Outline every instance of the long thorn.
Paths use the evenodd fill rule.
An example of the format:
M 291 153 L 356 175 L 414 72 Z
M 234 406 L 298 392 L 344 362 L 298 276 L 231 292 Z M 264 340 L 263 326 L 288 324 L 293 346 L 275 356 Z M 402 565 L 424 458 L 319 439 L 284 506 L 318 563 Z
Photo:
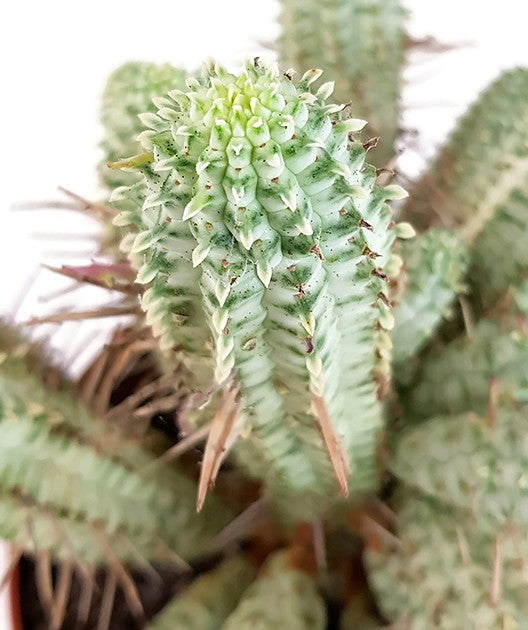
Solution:
M 94 585 L 91 579 L 82 577 L 83 584 L 78 601 L 77 623 L 83 627 L 87 624 L 91 607 L 94 589 Z
M 130 294 L 139 294 L 140 288 L 129 283 L 127 284 L 116 282 L 109 268 L 108 276 L 103 279 L 91 276 L 87 273 L 82 272 L 83 267 L 78 268 L 70 266 L 54 267 L 43 263 L 42 267 L 52 272 L 72 279 L 81 284 L 89 284 L 103 289 Z
M 498 378 L 494 377 L 489 381 L 488 398 L 486 416 L 486 426 L 491 428 L 495 425 L 497 413 L 498 406 L 499 392 L 499 383 Z
M 103 374 L 94 404 L 95 411 L 102 416 L 108 409 L 112 392 L 115 388 L 126 376 L 125 371 L 127 367 L 133 359 L 155 349 L 157 342 L 153 339 L 141 339 L 122 347 L 109 363 L 109 369 Z
M 228 524 L 214 539 L 212 543 L 212 547 L 215 551 L 220 550 L 231 545 L 235 542 L 243 540 L 250 532 L 255 530 L 255 526 L 264 522 L 268 515 L 268 504 L 266 498 L 260 498 L 251 504 Z
M 51 562 L 49 554 L 47 551 L 41 551 L 36 555 L 35 575 L 38 595 L 41 603 L 46 612 L 51 615 L 53 603 L 53 590 L 51 572 Z
M 83 206 L 83 210 L 88 211 L 94 211 L 107 217 L 114 217 L 116 214 L 116 210 L 109 206 L 100 203 L 92 202 L 77 194 L 63 187 L 59 186 L 57 189 L 67 196 L 76 201 Z
M 99 530 L 101 543 L 106 551 L 110 567 L 121 586 L 126 599 L 131 611 L 138 620 L 145 621 L 145 614 L 136 585 L 118 557 L 114 552 L 110 543 L 106 535 Z
M 458 297 L 466 333 L 469 339 L 473 339 L 474 335 L 473 316 L 468 300 L 462 296 Z
M 112 570 L 108 570 L 105 581 L 100 611 L 97 626 L 97 630 L 109 630 L 113 607 L 117 583 L 116 575 Z
M 345 498 L 348 497 L 348 479 L 350 471 L 344 450 L 340 441 L 331 423 L 330 418 L 323 399 L 319 396 L 313 395 L 313 400 L 316 420 L 321 431 L 322 437 L 340 489 L 341 493 Z
M 205 449 L 201 470 L 196 508 L 198 513 L 202 508 L 208 489 L 213 486 L 218 472 L 227 450 L 236 437 L 235 432 L 235 422 L 239 408 L 239 388 L 233 382 L 224 392 L 218 409 L 212 421 Z
M 67 603 L 72 581 L 72 575 L 73 571 L 71 562 L 64 560 L 59 565 L 56 591 L 51 614 L 50 625 L 50 630 L 58 630 L 62 627 Z
M 500 600 L 502 571 L 502 557 L 500 541 L 498 535 L 494 538 L 493 559 L 493 569 L 489 600 L 492 607 L 498 606 Z
M 93 319 L 109 317 L 115 317 L 125 315 L 131 315 L 135 313 L 135 309 L 129 306 L 122 307 L 102 307 L 94 311 L 86 311 L 59 313 L 47 316 L 32 318 L 22 323 L 23 326 L 32 326 L 47 323 L 61 323 L 67 321 L 79 321 L 87 319 Z
M 212 426 L 208 424 L 201 427 L 181 440 L 176 444 L 170 448 L 158 458 L 143 469 L 145 472 L 161 464 L 172 460 L 178 457 L 188 451 L 207 437 Z
M 468 565 L 470 561 L 470 557 L 469 546 L 467 539 L 464 532 L 460 526 L 456 526 L 456 533 L 458 541 L 458 544 L 463 564 Z

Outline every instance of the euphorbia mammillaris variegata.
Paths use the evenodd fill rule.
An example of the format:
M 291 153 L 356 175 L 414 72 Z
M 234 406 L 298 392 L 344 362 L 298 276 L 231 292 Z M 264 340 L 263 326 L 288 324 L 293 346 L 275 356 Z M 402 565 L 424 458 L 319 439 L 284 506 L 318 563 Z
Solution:
M 163 346 L 181 349 L 184 355 L 212 358 L 212 374 L 239 408 L 230 416 L 231 436 L 243 430 L 250 438 L 237 443 L 238 456 L 260 476 L 264 470 L 272 489 L 327 494 L 335 472 L 342 494 L 370 489 L 375 481 L 375 447 L 382 420 L 376 380 L 389 370 L 390 348 L 389 330 L 393 321 L 387 294 L 387 278 L 399 271 L 399 259 L 390 252 L 396 236 L 410 233 L 395 226 L 386 200 L 405 196 L 400 186 L 377 186 L 375 168 L 365 162 L 365 149 L 352 135 L 366 123 L 342 116 L 343 106 L 326 103 L 334 84 L 325 82 L 314 94 L 309 87 L 322 73 L 312 69 L 295 82 L 292 70 L 280 75 L 276 67 L 256 61 L 246 65 L 238 76 L 213 63 L 206 64 L 200 77 L 187 80 L 187 91 L 174 90 L 156 99 L 157 114 L 147 113 L 141 118 L 148 129 L 139 136 L 146 153 L 136 158 L 147 184 L 138 233 L 130 248 L 131 260 L 138 265 L 138 282 L 150 284 L 142 303 Z M 116 221 L 120 226 L 137 220 L 138 212 L 124 211 Z M 113 199 L 125 198 L 128 191 L 118 188 Z

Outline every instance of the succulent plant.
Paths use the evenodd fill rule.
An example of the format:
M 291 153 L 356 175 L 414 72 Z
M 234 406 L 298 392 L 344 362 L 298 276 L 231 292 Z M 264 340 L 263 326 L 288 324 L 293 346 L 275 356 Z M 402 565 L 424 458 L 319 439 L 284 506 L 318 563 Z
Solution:
M 104 164 L 98 169 L 115 211 L 101 206 L 105 233 L 100 248 L 113 262 L 61 269 L 64 275 L 102 286 L 111 269 L 112 286 L 124 295 L 121 312 L 136 316 L 133 328 L 156 354 L 164 384 L 174 376 L 176 361 L 185 399 L 195 414 L 175 412 L 179 435 L 202 424 L 171 451 L 180 453 L 207 436 L 198 487 L 176 467 L 161 466 L 150 452 L 112 426 L 80 403 L 73 385 L 53 376 L 45 359 L 9 328 L 0 326 L 0 536 L 14 541 L 18 548 L 69 566 L 108 566 L 112 583 L 116 563 L 147 565 L 172 553 L 191 559 L 210 551 L 214 535 L 217 554 L 194 568 L 194 581 L 155 618 L 152 628 L 322 628 L 329 624 L 320 591 L 341 609 L 340 628 L 379 627 L 359 562 L 362 535 L 370 583 L 382 613 L 400 629 L 521 628 L 528 617 L 525 593 L 528 521 L 526 468 L 528 261 L 523 239 L 528 227 L 527 69 L 503 73 L 472 106 L 398 214 L 404 222 L 397 223 L 387 202 L 406 197 L 400 185 L 383 185 L 394 162 L 404 44 L 403 11 L 398 0 L 282 0 L 280 54 L 285 73 L 257 58 L 234 74 L 212 61 L 191 77 L 168 65 L 133 63 L 120 67 L 109 79 L 102 108 Z M 225 528 L 233 514 L 212 495 L 199 516 L 193 512 L 194 497 L 200 510 L 230 448 L 234 454 L 223 475 L 247 510 Z M 388 512 L 371 493 L 379 489 L 384 455 L 390 472 L 381 492 L 395 511 L 393 534 L 373 519 Z M 344 504 L 337 491 L 355 501 Z
M 218 630 L 237 605 L 242 595 L 256 574 L 256 566 L 250 559 L 244 556 L 235 556 L 224 561 L 215 569 L 200 576 L 182 593 L 166 606 L 159 615 L 152 620 L 150 627 L 154 630 L 173 630 L 177 628 L 183 630 Z
M 410 394 L 409 407 L 414 418 L 426 418 L 434 415 L 470 411 L 485 414 L 491 392 L 502 400 L 528 402 L 528 338 L 524 325 L 513 322 L 502 324 L 496 321 L 483 320 L 474 327 L 471 335 L 461 336 L 437 352 L 433 352 L 423 361 L 421 378 Z
M 526 527 L 496 528 L 495 537 L 475 534 L 474 523 L 460 523 L 457 512 L 412 496 L 402 498 L 398 507 L 398 522 L 399 543 L 397 549 L 370 551 L 368 557 L 371 585 L 377 594 L 380 605 L 388 618 L 399 622 L 402 627 L 412 630 L 427 628 L 433 630 L 457 630 L 462 627 L 470 629 L 521 627 L 528 613 L 524 596 L 525 573 L 519 562 L 519 557 L 526 557 Z
M 342 491 L 347 492 L 347 468 L 352 468 L 352 491 L 369 490 L 375 485 L 375 446 L 383 418 L 373 375 L 379 355 L 377 370 L 387 373 L 389 361 L 385 359 L 392 319 L 385 286 L 388 277 L 398 273 L 401 260 L 390 251 L 398 232 L 386 201 L 405 196 L 400 186 L 377 186 L 375 169 L 364 162 L 366 152 L 352 136 L 365 122 L 342 117 L 342 106 L 326 103 L 334 84 L 324 84 L 314 94 L 309 87 L 321 74 L 311 69 L 297 82 L 256 60 L 235 77 L 217 64 L 207 64 L 199 78 L 188 81 L 188 91 L 174 90 L 156 100 L 159 113 L 141 116 L 148 129 L 140 135 L 145 151 L 152 151 L 152 163 L 142 169 L 149 192 L 143 204 L 140 231 L 130 248 L 135 260 L 143 254 L 137 282 L 150 284 L 141 301 L 163 347 L 181 348 L 184 354 L 212 358 L 216 382 L 221 386 L 234 377 L 241 390 L 240 406 L 250 437 L 239 450 L 250 448 L 246 462 L 255 462 L 257 475 L 266 467 L 272 484 L 299 491 L 328 492 L 331 469 L 317 430 L 320 426 Z M 115 221 L 119 226 L 135 220 L 135 213 L 122 212 Z M 118 189 L 113 198 L 127 197 L 124 189 Z
M 446 145 L 442 148 L 433 164 L 413 187 L 411 196 L 402 214 L 417 227 L 439 225 L 456 231 L 463 240 L 472 244 L 468 280 L 477 312 L 490 307 L 513 284 L 519 282 L 526 273 L 528 265 L 524 236 L 528 228 L 526 208 L 528 201 L 526 193 L 528 181 L 527 129 L 528 109 L 525 96 L 528 85 L 528 69 L 519 68 L 505 73 L 490 85 L 460 120 Z
M 75 398 L 70 386 L 46 387 L 42 379 L 49 371 L 45 361 L 8 326 L 0 327 L 0 452 L 1 537 L 14 541 L 24 551 L 52 551 L 55 557 L 72 559 L 79 563 L 93 566 L 107 561 L 109 554 L 114 554 L 120 561 L 134 564 L 164 558 L 172 552 L 189 558 L 204 552 L 214 536 L 231 516 L 213 499 L 209 519 L 198 519 L 191 507 L 196 490 L 192 481 L 174 470 L 152 468 L 154 458 L 130 440 L 126 440 L 101 421 L 95 419 Z
M 406 432 L 398 439 L 390 470 L 405 484 L 442 503 L 451 505 L 466 511 L 479 523 L 478 527 L 484 531 L 496 523 L 504 524 L 508 519 L 515 523 L 524 523 L 528 517 L 527 501 L 528 497 L 528 488 L 525 476 L 525 458 L 528 454 L 524 438 L 527 417 L 525 408 L 506 408 L 500 408 L 493 417 L 483 417 L 472 413 L 436 418 Z M 407 453 L 414 453 L 412 458 L 406 457 Z
M 523 593 L 526 576 L 523 561 L 527 551 L 523 548 L 527 524 L 525 465 L 526 385 L 526 286 L 513 287 L 492 314 L 446 345 L 440 343 L 421 358 L 419 378 L 404 394 L 405 419 L 409 426 L 418 419 L 436 416 L 414 427 L 392 432 L 393 451 L 388 466 L 400 483 L 391 501 L 395 512 L 394 537 L 388 535 L 371 539 L 365 556 L 370 583 L 382 611 L 390 621 L 409 630 L 427 628 L 436 629 L 521 627 L 526 615 Z
M 119 170 L 106 168 L 106 164 L 130 157 L 140 152 L 141 147 L 135 137 L 142 131 L 142 125 L 138 116 L 143 113 L 156 111 L 152 99 L 178 86 L 183 87 L 186 75 L 184 71 L 167 64 L 158 64 L 143 62 L 128 62 L 118 67 L 108 78 L 102 98 L 101 117 L 104 133 L 101 145 L 104 155 L 100 170 L 102 181 L 110 191 L 121 185 L 129 185 L 135 179 L 132 174 Z
M 103 138 L 101 144 L 103 158 L 99 166 L 99 176 L 108 194 L 120 186 L 133 186 L 126 200 L 121 200 L 118 206 L 120 210 L 136 213 L 138 223 L 140 219 L 139 211 L 145 195 L 145 191 L 140 177 L 125 165 L 133 155 L 137 160 L 142 147 L 136 138 L 143 129 L 139 114 L 157 111 L 152 99 L 177 86 L 183 88 L 186 75 L 185 71 L 174 67 L 169 64 L 157 64 L 145 62 L 129 62 L 120 66 L 109 76 L 103 93 L 100 116 L 103 129 Z M 121 238 L 119 230 L 105 219 L 102 223 L 102 234 L 100 240 L 100 251 L 114 259 L 120 259 L 119 246 Z M 115 163 L 124 168 L 108 167 Z
M 522 124 L 528 114 L 522 98 L 528 78 L 526 69 L 506 73 L 490 86 L 461 121 L 434 163 L 415 187 L 402 215 L 422 228 L 437 225 L 450 229 L 470 258 L 465 282 L 472 311 L 464 314 L 467 331 L 449 331 L 447 344 L 440 336 L 418 360 L 418 377 L 402 394 L 405 424 L 438 416 L 391 438 L 396 443 L 388 466 L 400 482 L 392 501 L 396 516 L 394 528 L 397 540 L 388 536 L 369 546 L 366 556 L 370 583 L 388 620 L 409 629 L 433 629 L 522 627 L 526 614 L 523 593 L 525 578 L 523 563 L 526 532 L 524 438 L 526 418 L 526 323 L 526 298 L 524 249 L 520 243 L 526 230 L 526 204 L 524 200 L 528 174 Z M 413 304 L 412 284 L 406 298 Z M 471 314 L 479 319 L 476 324 L 471 322 Z M 394 345 L 398 347 L 396 325 Z
M 464 244 L 454 235 L 444 230 L 432 229 L 402 244 L 400 254 L 404 262 L 404 271 L 405 285 L 403 299 L 394 310 L 395 325 L 392 334 L 394 364 L 400 368 L 419 351 L 434 334 L 442 320 L 451 316 L 452 304 L 457 294 L 463 291 L 462 279 L 467 269 L 468 253 Z M 394 377 L 400 378 L 398 369 Z
M 366 556 L 371 584 L 378 597 L 380 606 L 391 621 L 399 622 L 409 629 L 429 628 L 434 629 L 522 627 L 528 613 L 524 596 L 526 576 L 524 564 L 527 526 L 526 442 L 524 438 L 527 418 L 527 409 L 499 409 L 493 422 L 473 414 L 435 418 L 405 433 L 398 442 L 391 468 L 404 485 L 395 500 L 397 540 L 382 540 L 377 548 L 370 549 Z
M 248 588 L 234 612 L 229 616 L 223 626 L 223 630 L 237 630 L 241 628 L 252 628 L 256 630 L 271 630 L 278 627 L 288 628 L 292 630 L 323 630 L 326 626 L 324 603 L 318 593 L 313 576 L 301 566 L 297 566 L 289 550 L 283 550 L 272 555 L 266 562 L 254 583 Z
M 369 121 L 367 130 L 370 135 L 380 137 L 380 143 L 372 152 L 373 164 L 383 167 L 394 156 L 394 146 L 399 124 L 399 103 L 405 39 L 403 26 L 404 10 L 398 0 L 281 0 L 281 34 L 279 40 L 279 55 L 281 63 L 285 68 L 291 67 L 303 72 L 313 67 L 322 67 L 329 79 L 336 81 L 335 95 L 339 102 L 351 102 L 354 113 Z

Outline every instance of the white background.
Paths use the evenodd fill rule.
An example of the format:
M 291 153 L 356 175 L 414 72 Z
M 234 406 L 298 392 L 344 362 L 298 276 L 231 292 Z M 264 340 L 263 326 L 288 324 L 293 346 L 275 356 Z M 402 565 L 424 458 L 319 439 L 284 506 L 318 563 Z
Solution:
M 0 151 L 0 277 L 1 285 L 0 312 L 14 313 L 21 320 L 38 310 L 53 309 L 57 302 L 37 302 L 37 296 L 45 296 L 65 284 L 42 270 L 31 290 L 26 296 L 28 279 L 39 262 L 82 264 L 94 251 L 90 241 L 41 241 L 33 233 L 79 233 L 86 237 L 95 232 L 95 226 L 76 217 L 38 212 L 9 212 L 10 205 L 16 202 L 54 197 L 59 184 L 93 199 L 99 195 L 94 167 L 99 157 L 97 146 L 100 135 L 98 120 L 99 98 L 106 75 L 119 64 L 130 59 L 169 61 L 193 70 L 206 56 L 213 56 L 233 67 L 248 54 L 275 55 L 269 47 L 277 34 L 278 4 L 273 0 L 207 0 L 179 1 L 92 0 L 86 3 L 69 0 L 19 0 L 4 4 L 0 36 L 2 132 Z M 408 32 L 419 37 L 431 35 L 446 43 L 464 44 L 455 50 L 435 56 L 415 55 L 406 74 L 404 126 L 419 131 L 418 138 L 402 157 L 402 169 L 411 175 L 424 166 L 420 155 L 429 155 L 443 138 L 468 103 L 503 69 L 528 64 L 527 24 L 528 4 L 527 0 L 408 0 Z M 57 348 L 76 345 L 76 350 L 62 356 L 68 364 L 86 342 L 76 324 L 44 328 Z M 105 298 L 96 293 L 68 295 L 75 305 Z M 99 323 L 94 323 L 87 331 L 98 331 Z

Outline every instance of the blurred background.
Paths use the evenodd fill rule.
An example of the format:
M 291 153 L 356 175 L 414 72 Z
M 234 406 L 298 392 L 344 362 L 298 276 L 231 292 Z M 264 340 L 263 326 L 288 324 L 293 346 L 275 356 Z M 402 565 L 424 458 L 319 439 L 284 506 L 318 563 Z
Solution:
M 101 131 L 98 119 L 101 93 L 107 76 L 118 65 L 129 60 L 167 61 L 192 70 L 210 55 L 234 68 L 249 54 L 273 57 L 279 7 L 275 0 L 197 0 L 190 2 L 159 0 L 155 3 L 93 0 L 89 3 L 53 0 L 43 3 L 21 0 L 5 7 L 1 40 L 4 82 L 3 145 L 0 156 L 3 179 L 1 189 L 0 268 L 3 290 L 0 310 L 22 321 L 37 313 L 44 314 L 72 304 L 78 309 L 107 301 L 107 296 L 97 288 L 68 291 L 72 283 L 55 275 L 38 265 L 84 264 L 94 257 L 97 225 L 83 215 L 64 212 L 9 210 L 15 203 L 58 199 L 57 186 L 62 186 L 91 200 L 102 199 L 95 167 L 101 156 L 98 147 Z M 502 0 L 501 4 L 471 0 L 407 0 L 409 36 L 420 39 L 433 37 L 439 44 L 410 53 L 405 77 L 403 129 L 405 133 L 397 170 L 405 177 L 414 177 L 451 128 L 458 115 L 501 70 L 528 63 L 526 32 L 528 4 L 525 0 Z M 105 319 L 40 327 L 39 333 L 49 335 L 59 358 L 75 374 L 90 357 L 90 346 L 106 333 Z

